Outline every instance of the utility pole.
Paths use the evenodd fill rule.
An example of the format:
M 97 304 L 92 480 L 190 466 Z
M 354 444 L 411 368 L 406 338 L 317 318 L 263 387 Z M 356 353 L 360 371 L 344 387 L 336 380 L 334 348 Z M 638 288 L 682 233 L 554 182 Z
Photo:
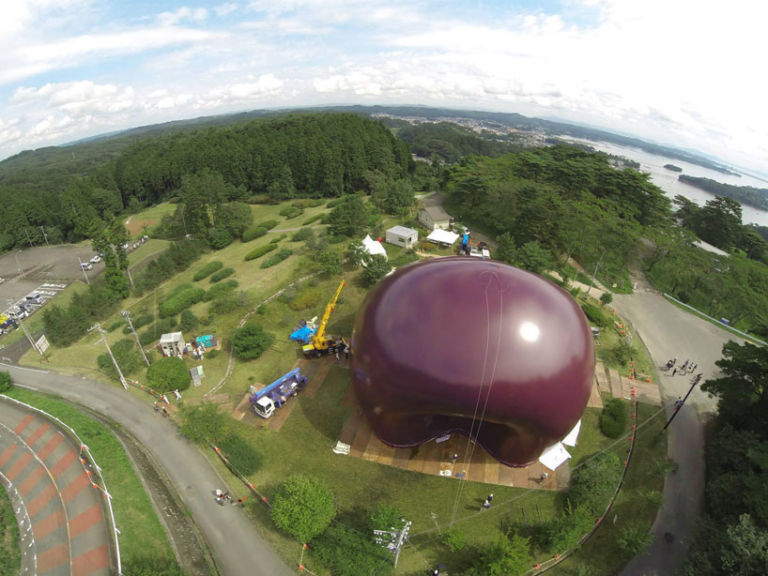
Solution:
M 128 311 L 122 311 L 121 314 L 127 322 L 131 331 L 135 338 L 140 351 L 144 361 L 147 366 L 151 365 L 147 357 L 141 344 L 138 336 L 134 328 Z
M 412 523 L 411 521 L 406 521 L 399 530 L 393 527 L 389 530 L 374 530 L 374 539 L 376 543 L 388 549 L 394 553 L 394 566 L 396 567 L 398 562 L 401 549 L 408 538 L 408 534 Z
M 119 376 L 120 382 L 125 390 L 129 389 L 128 388 L 127 382 L 115 358 L 112 353 L 111 349 L 105 337 L 106 331 L 102 329 L 98 322 L 87 331 L 97 330 L 99 333 L 102 341 L 105 345 L 107 349 L 108 353 Z
M 665 431 L 676 416 L 695 387 L 698 384 L 702 377 L 702 373 L 698 373 L 694 378 L 690 387 L 687 393 L 683 399 L 676 401 L 675 406 L 675 410 L 666 423 L 663 428 Z
M 605 252 L 603 252 L 596 265 L 593 273 L 589 288 L 586 294 L 589 295 L 596 279 L 596 274 L 598 270 Z
M 30 343 L 33 349 L 38 352 L 43 357 L 43 352 L 39 349 L 27 327 L 23 322 L 21 316 L 19 316 L 19 325 Z
M 24 227 L 24 231 L 27 239 L 30 245 L 30 247 L 33 247 L 33 245 L 27 230 Z
M 46 233 L 45 234 L 44 226 L 40 226 L 46 245 L 49 246 Z
M 79 256 L 78 255 L 78 259 L 80 267 L 83 273 L 85 278 L 86 284 L 90 284 L 85 267 L 83 267 L 83 264 Z

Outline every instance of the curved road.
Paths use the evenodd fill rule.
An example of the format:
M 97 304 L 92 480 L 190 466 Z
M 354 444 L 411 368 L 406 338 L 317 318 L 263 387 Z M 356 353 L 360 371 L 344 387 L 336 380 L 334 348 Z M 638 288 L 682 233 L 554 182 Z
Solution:
M 697 387 L 668 429 L 668 456 L 676 465 L 675 470 L 666 475 L 662 505 L 652 528 L 654 541 L 647 551 L 631 560 L 620 576 L 649 576 L 659 574 L 672 574 L 682 565 L 695 530 L 695 523 L 703 504 L 704 478 L 704 422 L 707 414 L 716 411 L 716 399 L 711 398 Z M 615 295 L 613 304 L 619 314 L 633 326 L 645 344 L 654 362 L 660 367 L 676 355 L 679 366 L 687 359 L 698 364 L 694 374 L 702 372 L 702 382 L 717 375 L 720 371 L 714 363 L 722 357 L 722 345 L 730 340 L 743 341 L 714 325 L 675 306 L 650 287 L 644 279 L 637 277 L 638 287 L 633 295 Z M 672 413 L 675 400 L 688 392 L 692 377 L 660 372 L 661 392 L 668 415 Z
M 223 487 L 221 478 L 197 448 L 180 435 L 174 425 L 154 412 L 151 407 L 121 389 L 82 378 L 0 364 L 0 369 L 10 372 L 15 384 L 57 395 L 85 406 L 108 417 L 128 430 L 150 450 L 176 488 L 184 504 L 191 514 L 210 547 L 220 572 L 225 576 L 281 576 L 295 573 L 277 555 L 258 533 L 255 527 L 237 506 L 218 506 L 213 496 L 214 489 Z

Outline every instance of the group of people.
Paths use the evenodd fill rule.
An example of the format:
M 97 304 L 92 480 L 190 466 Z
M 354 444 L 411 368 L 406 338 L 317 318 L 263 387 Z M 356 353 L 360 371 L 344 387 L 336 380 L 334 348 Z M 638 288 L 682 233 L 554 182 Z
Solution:
M 483 503 L 482 505 L 482 509 L 489 509 L 493 500 L 494 496 L 491 492 L 486 498 Z
M 675 357 L 668 361 L 665 366 L 666 371 L 672 370 L 672 375 L 674 376 L 679 373 L 681 375 L 693 373 L 697 367 L 697 363 L 687 360 L 685 360 L 683 364 L 678 367 L 677 364 L 677 357 Z

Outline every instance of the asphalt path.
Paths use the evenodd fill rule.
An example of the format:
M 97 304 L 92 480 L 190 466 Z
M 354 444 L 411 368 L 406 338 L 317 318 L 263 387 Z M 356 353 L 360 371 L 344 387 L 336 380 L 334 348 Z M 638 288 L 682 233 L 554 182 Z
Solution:
M 654 541 L 647 551 L 631 560 L 620 576 L 648 576 L 660 574 L 673 574 L 682 565 L 695 532 L 696 519 L 702 510 L 705 472 L 704 455 L 704 423 L 707 417 L 716 410 L 716 399 L 710 397 L 697 386 L 668 429 L 668 455 L 674 466 L 665 479 L 662 505 L 652 528 Z M 743 341 L 717 326 L 679 308 L 654 291 L 643 279 L 637 278 L 637 290 L 631 295 L 614 295 L 613 305 L 619 315 L 633 326 L 645 344 L 654 362 L 659 368 L 661 394 L 669 417 L 673 411 L 674 401 L 688 392 L 693 376 L 702 372 L 702 382 L 720 374 L 715 362 L 721 358 L 723 344 L 730 340 Z M 693 374 L 676 375 L 660 370 L 664 363 L 677 356 L 677 367 L 687 360 L 699 364 Z M 636 466 L 643 463 L 632 462 Z
M 224 486 L 220 476 L 195 446 L 180 435 L 175 425 L 157 413 L 149 406 L 122 389 L 82 378 L 0 364 L 0 369 L 10 372 L 15 384 L 59 396 L 87 407 L 109 418 L 131 432 L 153 455 L 173 484 L 210 547 L 220 573 L 226 576 L 280 576 L 294 573 L 264 540 L 242 510 L 236 506 L 221 506 L 215 502 L 214 491 Z M 115 500 L 115 506 L 120 506 L 120 502 Z

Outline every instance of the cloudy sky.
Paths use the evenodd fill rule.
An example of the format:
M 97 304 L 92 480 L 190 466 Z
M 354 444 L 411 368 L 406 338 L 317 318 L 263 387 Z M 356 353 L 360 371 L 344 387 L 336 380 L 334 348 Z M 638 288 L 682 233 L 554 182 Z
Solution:
M 162 0 L 18 0 L 2 2 L 0 9 L 0 159 L 26 149 L 67 142 L 105 132 L 164 121 L 253 109 L 328 104 L 414 104 L 512 112 L 589 124 L 685 148 L 694 148 L 740 166 L 768 172 L 768 116 L 765 112 L 764 38 L 768 5 L 752 0 L 721 2 L 675 0 L 251 0 L 195 3 Z

